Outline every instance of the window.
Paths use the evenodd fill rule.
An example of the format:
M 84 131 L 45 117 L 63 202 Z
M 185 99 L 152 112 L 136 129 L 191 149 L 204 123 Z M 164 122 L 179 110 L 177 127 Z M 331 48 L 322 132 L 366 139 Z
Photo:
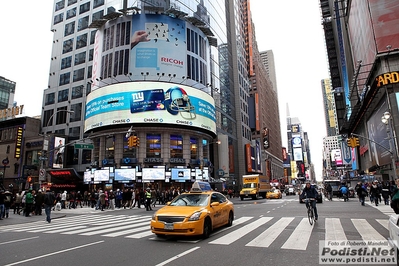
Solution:
M 103 12 L 104 14 L 103 10 L 100 10 L 100 11 L 93 13 L 92 17 L 92 21 L 98 20 L 103 18 Z
M 64 107 L 57 108 L 56 115 L 55 113 L 56 119 L 56 125 L 63 124 L 65 124 L 67 121 L 67 115 L 69 115 L 68 111 L 67 113 L 67 108 L 66 106 Z M 64 130 L 63 130 L 64 132 L 66 131 Z M 60 111 L 61 110 L 63 111 Z
M 79 81 L 84 79 L 84 75 L 85 69 L 83 68 L 76 70 L 73 72 L 73 82 Z
M 85 63 L 86 55 L 86 51 L 79 53 L 75 55 L 75 60 L 74 64 L 77 65 L 84 63 Z
M 159 134 L 147 134 L 146 139 L 146 157 L 149 158 L 161 158 L 161 135 Z
M 54 25 L 59 23 L 63 21 L 63 15 L 65 14 L 62 13 L 60 14 L 59 14 L 54 17 Z
M 82 107 L 82 103 L 78 103 L 76 104 L 72 104 L 71 106 L 71 110 L 75 112 L 73 113 L 71 113 L 70 116 L 70 122 L 81 121 Z
M 95 43 L 95 36 L 97 31 L 95 30 L 93 31 L 91 31 L 90 36 L 90 45 L 91 45 Z
M 55 102 L 55 94 L 54 92 L 52 93 L 46 94 L 45 97 L 45 105 L 47 105 L 54 104 Z
M 180 135 L 170 135 L 170 157 L 173 158 L 183 158 L 183 137 Z
M 73 4 L 77 3 L 77 0 L 68 0 L 68 6 L 72 5 Z
M 93 9 L 98 7 L 102 5 L 104 5 L 104 0 L 94 0 L 93 3 Z
M 73 50 L 73 38 L 71 38 L 71 39 L 64 41 L 63 46 L 63 54 L 70 52 Z
M 89 66 L 87 69 L 87 79 L 91 78 L 92 76 L 92 66 Z
M 66 19 L 69 19 L 76 16 L 76 8 L 77 7 L 73 8 L 67 11 L 66 14 Z
M 106 155 L 105 155 L 107 159 L 112 159 L 114 158 L 114 154 L 115 150 L 114 143 L 115 143 L 114 136 L 110 136 L 112 137 L 106 137 L 105 144 Z
M 65 6 L 65 0 L 64 0 L 57 2 L 55 7 L 55 11 L 57 11 L 64 8 Z
M 80 5 L 79 14 L 85 13 L 86 12 L 90 10 L 90 2 L 86 2 L 85 4 Z
M 90 164 L 92 160 L 91 159 L 91 154 L 92 154 L 91 150 L 83 150 L 82 153 L 82 164 Z
M 73 34 L 75 29 L 75 22 L 73 21 L 65 25 L 64 36 L 67 36 Z
M 51 109 L 49 110 L 44 111 L 44 119 L 42 121 L 42 127 L 52 126 L 53 124 L 52 115 L 53 117 L 54 111 L 55 110 Z
M 69 84 L 70 82 L 70 74 L 69 72 L 67 73 L 61 74 L 60 77 L 59 86 L 66 85 L 64 84 Z
M 71 127 L 73 128 L 69 128 L 69 136 L 72 137 L 80 137 L 80 127 Z M 72 115 L 71 113 L 70 115 Z
M 68 57 L 62 59 L 61 62 L 61 69 L 63 69 L 71 67 L 72 56 L 68 56 Z
M 89 52 L 89 61 L 93 61 L 93 59 L 94 49 L 90 49 Z
M 83 85 L 81 85 L 79 86 L 73 87 L 72 90 L 72 94 L 71 99 L 75 99 L 80 98 L 83 96 Z
M 87 33 L 82 35 L 81 35 L 77 37 L 76 49 L 83 48 L 81 47 L 86 47 L 87 45 L 87 35 L 88 37 Z
M 86 17 L 79 19 L 78 24 L 78 31 L 84 30 L 84 29 L 88 28 L 89 22 L 89 16 L 86 16 Z
M 198 158 L 198 139 L 196 138 L 190 137 L 190 158 L 193 160 L 197 160 Z
M 69 89 L 65 89 L 58 92 L 58 102 L 61 102 L 68 101 L 69 91 Z

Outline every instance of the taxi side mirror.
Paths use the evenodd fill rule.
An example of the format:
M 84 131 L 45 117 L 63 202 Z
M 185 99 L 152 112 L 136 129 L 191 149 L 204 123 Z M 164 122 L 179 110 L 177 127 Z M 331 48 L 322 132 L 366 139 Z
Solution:
M 212 202 L 211 205 L 211 207 L 218 206 L 221 204 L 218 202 Z

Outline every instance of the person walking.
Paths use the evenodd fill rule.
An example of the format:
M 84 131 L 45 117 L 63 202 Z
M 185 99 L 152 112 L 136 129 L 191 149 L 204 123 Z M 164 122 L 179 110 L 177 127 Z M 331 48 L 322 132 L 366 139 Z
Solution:
M 377 180 L 374 180 L 372 186 L 370 188 L 370 193 L 373 197 L 375 204 L 375 206 L 378 206 L 379 202 L 381 199 L 381 189 L 380 185 L 379 185 Z
M 366 186 L 360 182 L 356 185 L 356 192 L 359 198 L 359 200 L 362 206 L 365 206 L 365 196 L 366 198 L 368 194 Z
M 32 193 L 33 193 L 31 188 L 30 188 L 26 194 L 25 199 L 25 217 L 30 217 L 30 213 L 32 212 L 33 207 L 34 197 Z
M 149 188 L 148 186 L 145 193 L 145 197 L 146 203 L 145 202 L 146 211 L 148 211 L 152 210 L 151 205 L 151 200 L 152 198 L 150 186 Z
M 20 191 L 16 193 L 14 199 L 14 214 L 18 214 L 19 215 L 20 213 L 22 201 L 22 191 Z
M 113 191 L 114 190 L 110 190 L 109 194 L 108 198 L 109 196 L 109 203 L 110 209 L 114 210 L 115 208 L 115 195 Z
M 50 189 L 48 186 L 46 189 L 46 192 L 44 196 L 44 206 L 46 217 L 46 221 L 49 223 L 51 223 L 51 211 L 56 202 L 56 198 L 54 192 L 50 191 Z
M 141 208 L 140 201 L 140 193 L 138 189 L 135 189 L 134 194 L 134 204 L 133 202 L 132 208 L 134 208 L 137 202 L 137 207 L 140 208 Z
M 66 209 L 67 192 L 68 191 L 64 191 L 61 195 L 61 207 L 62 209 Z
M 4 204 L 4 210 L 5 210 L 2 218 L 8 218 L 9 216 L 9 211 L 13 203 L 13 199 L 12 194 L 10 191 L 6 190 L 4 194 L 5 195 Z
M 106 195 L 101 189 L 99 192 L 99 202 L 101 210 L 102 211 L 104 211 L 104 209 L 106 205 Z
M 123 195 L 122 191 L 119 190 L 121 189 L 117 189 L 115 197 L 116 203 L 116 208 L 119 208 L 117 209 L 121 208 L 122 204 L 122 193 Z
M 4 203 L 5 199 L 5 192 L 4 190 L 0 190 L 0 220 L 3 220 L 3 215 L 5 211 L 5 207 Z
M 34 208 L 35 215 L 42 215 L 42 209 L 44 201 L 44 194 L 43 194 L 41 189 L 39 189 L 35 196 L 34 204 L 35 210 Z

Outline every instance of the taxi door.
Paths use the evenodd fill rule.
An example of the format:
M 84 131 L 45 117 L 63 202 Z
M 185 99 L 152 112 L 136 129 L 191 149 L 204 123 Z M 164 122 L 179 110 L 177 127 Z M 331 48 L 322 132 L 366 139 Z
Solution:
M 218 227 L 222 224 L 224 220 L 223 213 L 223 207 L 224 207 L 226 203 L 223 203 L 223 201 L 220 196 L 222 196 L 218 193 L 212 193 L 211 198 L 211 204 L 214 202 L 218 202 L 219 204 L 220 205 L 211 207 L 212 211 L 213 221 L 213 228 Z

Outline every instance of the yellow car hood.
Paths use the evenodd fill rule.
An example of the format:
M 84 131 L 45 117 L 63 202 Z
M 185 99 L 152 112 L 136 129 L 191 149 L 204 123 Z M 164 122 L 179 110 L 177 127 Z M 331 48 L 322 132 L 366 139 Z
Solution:
M 195 212 L 199 211 L 203 211 L 207 209 L 206 207 L 192 206 L 164 206 L 156 212 L 156 215 L 159 216 L 159 215 L 164 216 L 184 216 L 189 217 Z

